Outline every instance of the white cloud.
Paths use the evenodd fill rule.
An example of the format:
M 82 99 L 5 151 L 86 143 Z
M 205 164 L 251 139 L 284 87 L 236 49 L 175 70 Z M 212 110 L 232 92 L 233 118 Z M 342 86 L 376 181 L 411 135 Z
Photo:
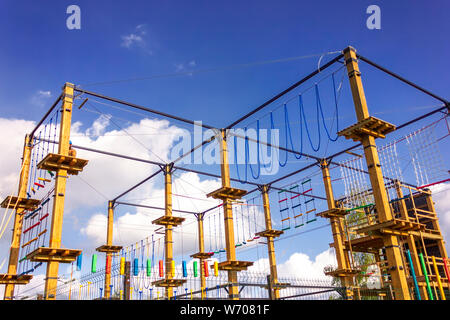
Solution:
M 52 93 L 49 91 L 38 90 L 31 98 L 31 103 L 36 106 L 41 107 L 43 107 L 48 101 L 48 99 L 52 97 Z
M 439 221 L 440 226 L 444 239 L 447 240 L 446 245 L 447 251 L 450 251 L 450 246 L 448 240 L 450 236 L 450 183 L 445 183 L 443 184 L 439 184 L 431 187 L 432 194 L 433 200 L 435 203 L 435 208 Z
M 138 48 L 143 49 L 146 53 L 151 55 L 154 52 L 148 48 L 148 44 L 146 40 L 147 31 L 146 29 L 146 25 L 144 24 L 140 24 L 135 27 L 135 31 L 129 34 L 121 36 L 121 46 L 126 48 L 129 49 L 134 48 Z

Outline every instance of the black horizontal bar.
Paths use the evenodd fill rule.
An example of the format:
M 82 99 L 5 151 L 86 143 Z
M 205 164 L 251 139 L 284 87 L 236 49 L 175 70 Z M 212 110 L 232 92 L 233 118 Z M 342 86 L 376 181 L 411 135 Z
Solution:
M 83 93 L 103 99 L 113 102 L 128 106 L 133 108 L 148 112 L 176 120 L 190 124 L 203 127 L 209 129 L 214 129 L 214 127 L 208 125 L 202 124 L 201 125 L 197 122 L 191 120 L 176 116 L 152 109 L 145 107 L 132 103 L 97 93 L 89 91 L 76 87 L 73 89 L 78 92 Z
M 127 202 L 115 201 L 116 204 L 131 206 L 147 208 L 152 209 L 161 210 L 165 210 L 165 208 L 151 206 L 138 204 L 129 203 Z M 173 212 L 177 212 L 191 214 L 198 214 L 198 212 L 187 211 L 183 210 L 172 209 Z
M 449 101 L 425 89 L 410 81 L 391 71 L 385 68 L 366 58 L 358 54 L 355 55 L 359 58 L 359 59 L 380 70 L 405 83 L 426 94 L 442 102 L 448 106 L 449 105 Z

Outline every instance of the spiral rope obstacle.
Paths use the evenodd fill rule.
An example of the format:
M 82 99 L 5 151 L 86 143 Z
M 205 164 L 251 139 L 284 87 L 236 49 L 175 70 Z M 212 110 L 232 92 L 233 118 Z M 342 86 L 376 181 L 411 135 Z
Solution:
M 242 276 L 254 262 L 237 260 L 236 250 L 265 238 L 271 274 L 264 285 L 270 299 L 288 299 L 281 292 L 293 287 L 292 283 L 283 282 L 278 277 L 274 242 L 285 233 L 314 222 L 320 217 L 329 219 L 338 266 L 326 273 L 340 281 L 344 299 L 362 298 L 355 279 L 365 275 L 368 266 L 377 266 L 381 283 L 389 285 L 393 299 L 444 299 L 449 287 L 448 258 L 429 189 L 432 184 L 445 183 L 448 178 L 433 182 L 424 162 L 436 168 L 435 158 L 422 159 L 417 156 L 424 144 L 417 134 L 407 137 L 417 177 L 427 176 L 426 185 L 413 186 L 402 182 L 395 146 L 391 144 L 382 150 L 376 146 L 375 139 L 384 138 L 392 132 L 440 112 L 448 116 L 449 102 L 361 56 L 350 46 L 326 64 L 227 127 L 219 129 L 202 123 L 201 127 L 216 133 L 171 163 L 157 162 L 71 144 L 70 133 L 75 93 L 112 102 L 195 126 L 200 125 L 193 121 L 79 88 L 67 82 L 61 94 L 47 113 L 25 140 L 18 196 L 7 197 L 0 205 L 15 214 L 13 234 L 7 274 L 0 275 L 0 283 L 5 284 L 5 299 L 14 299 L 14 286 L 28 284 L 34 270 L 47 263 L 44 299 L 54 300 L 63 290 L 57 288 L 59 263 L 75 263 L 81 270 L 82 259 L 81 250 L 61 247 L 62 225 L 67 177 L 81 173 L 89 161 L 76 157 L 76 149 L 152 164 L 160 169 L 108 202 L 107 242 L 96 250 L 106 255 L 105 269 L 97 270 L 97 254 L 92 255 L 91 274 L 104 273 L 100 280 L 82 280 L 78 291 L 69 290 L 69 297 L 133 299 L 133 291 L 141 298 L 146 296 L 169 299 L 192 297 L 198 293 L 201 299 L 211 298 L 211 289 L 216 291 L 216 298 L 241 299 Z M 295 150 L 286 102 L 282 104 L 284 115 L 285 146 L 280 146 L 234 132 L 229 134 L 231 129 L 336 63 L 343 64 L 338 70 L 347 72 L 358 123 L 339 131 L 338 100 L 340 85 L 336 87 L 335 72 L 331 73 L 335 106 L 336 138 L 331 135 L 334 119 L 330 128 L 326 125 L 318 83 L 313 86 L 316 102 L 316 120 L 319 139 L 317 145 L 313 144 L 305 113 L 302 95 L 298 96 L 300 135 L 300 151 Z M 362 84 L 359 61 L 363 61 L 443 103 L 441 107 L 397 127 L 369 114 Z M 149 259 L 150 241 L 125 248 L 113 244 L 114 209 L 119 205 L 134 205 L 118 199 L 162 173 L 164 178 L 164 207 L 152 209 L 164 211 L 163 215 L 152 221 L 164 236 L 158 239 L 156 259 L 154 252 L 155 240 L 151 241 L 152 253 Z M 173 171 L 191 172 L 220 179 L 221 187 L 206 194 L 207 198 L 214 199 L 218 204 L 202 213 L 173 209 Z M 181 272 L 176 270 L 173 252 L 173 232 L 182 227 L 186 219 L 173 213 L 194 214 L 198 227 L 198 252 L 193 254 L 192 278 L 200 278 L 199 288 L 189 290 L 185 285 L 189 281 L 187 262 L 182 260 Z M 284 160 L 278 159 L 280 167 L 286 166 L 289 154 L 315 162 L 273 181 L 258 183 L 247 180 L 249 167 L 254 180 L 260 178 L 262 167 L 260 160 L 260 144 L 286 152 Z M 185 168 L 176 164 L 198 148 L 216 141 L 220 151 L 220 175 Z M 329 142 L 335 142 L 340 137 L 355 141 L 357 145 L 324 158 L 302 152 L 304 131 L 313 152 L 321 148 L 320 123 L 324 128 Z M 306 178 L 295 184 L 279 187 L 274 184 L 314 167 L 320 167 L 326 198 L 314 195 L 311 179 Z M 217 231 L 223 232 L 223 242 L 208 251 L 205 247 L 204 224 L 206 214 L 218 210 L 218 216 L 224 223 Z M 245 175 L 242 181 L 237 164 L 237 179 L 231 178 L 229 159 L 231 135 L 236 144 L 237 138 L 243 139 L 245 147 L 244 157 Z M 335 200 L 330 173 L 330 164 L 340 168 L 345 186 L 345 198 Z M 248 195 L 260 192 L 264 217 L 263 227 L 252 215 Z M 279 193 L 281 230 L 274 228 L 269 197 L 271 190 Z M 363 266 L 352 259 L 355 252 L 373 254 L 375 261 Z M 334 159 L 362 146 L 363 155 L 357 155 L 357 159 L 337 163 Z M 257 164 L 256 174 L 251 164 L 250 143 L 256 144 Z M 315 201 L 326 201 L 328 209 L 318 213 Z M 246 184 L 255 189 L 247 190 L 232 187 L 231 182 Z M 227 280 L 213 285 L 206 285 L 211 276 Z M 214 254 L 224 254 L 224 261 L 209 261 Z M 152 282 L 138 278 L 143 269 Z M 269 113 L 270 127 L 274 128 L 273 112 Z M 390 169 L 382 170 L 383 163 L 391 163 Z M 86 98 L 79 107 L 80 110 L 90 98 Z M 247 217 L 235 220 L 239 213 L 243 216 Z M 145 249 L 148 257 L 144 265 Z M 369 175 L 370 185 L 364 178 Z M 255 123 L 259 130 L 260 119 Z

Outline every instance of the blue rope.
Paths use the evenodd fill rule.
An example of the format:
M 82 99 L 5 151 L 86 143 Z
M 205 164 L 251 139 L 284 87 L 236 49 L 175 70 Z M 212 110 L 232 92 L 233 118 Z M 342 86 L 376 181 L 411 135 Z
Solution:
M 319 106 L 316 100 L 316 117 L 318 136 L 318 144 L 316 148 L 313 145 L 308 127 L 305 114 L 304 112 L 304 108 L 302 96 L 301 94 L 299 97 L 299 104 L 301 115 L 302 118 L 305 125 L 305 128 L 309 142 L 311 147 L 314 151 L 318 151 L 320 149 L 321 141 L 320 129 L 319 120 Z
M 286 149 L 287 147 L 287 143 L 288 135 L 289 133 L 289 138 L 292 151 L 293 149 L 294 151 L 293 141 L 290 127 L 289 120 L 288 112 L 286 104 L 284 104 L 285 121 L 286 139 Z M 300 159 L 302 156 L 303 144 L 302 133 L 301 131 L 300 150 L 300 154 L 298 158 L 296 153 L 294 155 L 296 159 Z M 287 150 L 286 153 L 287 155 Z
M 284 158 L 286 158 L 283 164 L 280 161 L 280 159 L 278 159 L 279 164 L 282 168 L 283 167 L 287 164 L 288 156 L 287 151 L 285 151 L 286 157 Z M 272 130 L 276 129 L 274 127 L 273 114 L 271 111 L 270 115 L 271 129 Z M 287 148 L 287 140 L 286 142 L 286 150 Z
M 247 165 L 245 160 L 245 181 L 241 180 L 238 166 L 237 155 L 237 145 L 236 136 L 234 136 L 234 151 L 235 165 L 237 173 L 237 176 L 240 183 L 245 184 L 247 183 L 247 175 L 248 177 L 247 170 Z
M 326 132 L 329 140 L 334 142 L 335 141 L 339 138 L 339 135 L 336 134 L 336 138 L 331 138 L 329 131 L 326 125 L 321 103 L 318 85 L 316 84 L 315 88 L 316 96 L 316 100 L 319 107 L 322 119 L 322 122 Z M 335 103 L 336 109 L 335 116 L 337 116 L 337 103 L 335 99 Z M 332 124 L 334 122 L 334 118 L 333 116 L 333 120 Z M 335 96 L 336 98 L 336 95 Z
M 250 167 L 250 169 L 252 176 L 254 179 L 258 179 L 260 175 L 260 162 L 259 158 L 260 154 L 259 149 L 260 151 L 259 140 L 259 120 L 257 120 L 257 157 L 258 169 L 258 173 L 256 177 L 254 173 L 253 172 L 252 165 L 248 161 L 250 157 L 249 152 L 249 145 L 248 141 L 247 128 L 245 130 L 246 134 L 245 135 L 245 165 Z

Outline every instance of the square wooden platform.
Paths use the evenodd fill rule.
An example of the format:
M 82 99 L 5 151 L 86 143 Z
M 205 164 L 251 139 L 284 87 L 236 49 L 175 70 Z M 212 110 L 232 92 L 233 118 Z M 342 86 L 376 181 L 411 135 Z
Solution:
M 284 232 L 285 231 L 272 229 L 268 229 L 257 233 L 256 234 L 257 236 L 269 238 L 275 238 L 281 236 Z
M 196 253 L 192 255 L 190 255 L 190 257 L 198 259 L 207 259 L 211 258 L 214 254 L 213 252 L 200 252 Z
M 379 249 L 383 248 L 384 246 L 383 239 L 379 236 L 374 236 L 370 235 L 372 236 L 364 236 L 359 238 L 353 239 L 349 242 L 348 240 L 344 241 L 345 248 L 350 251 L 350 243 L 351 245 L 351 250 L 354 252 L 362 252 L 375 253 L 379 251 Z
M 393 219 L 384 222 L 366 226 L 361 228 L 356 229 L 355 231 L 360 234 L 364 234 L 370 232 L 388 233 L 393 232 L 397 232 L 420 231 L 425 231 L 425 225 L 420 223 L 399 219 Z
M 378 138 L 385 138 L 385 135 L 395 130 L 396 126 L 387 122 L 372 116 L 369 116 L 361 121 L 345 129 L 338 132 L 338 135 L 343 136 L 347 139 L 351 139 L 354 141 L 361 141 L 363 136 L 369 135 Z
M 7 284 L 24 285 L 28 284 L 33 277 L 33 275 L 26 274 L 21 276 L 14 274 L 0 274 L 0 284 Z
M 360 273 L 360 270 L 356 269 L 349 269 L 345 268 L 347 269 L 337 269 L 332 271 L 326 272 L 325 273 L 326 275 L 336 277 L 343 277 L 354 276 Z
M 160 280 L 159 280 L 152 282 L 152 286 L 153 285 L 157 287 L 163 287 L 167 288 L 168 287 L 177 287 L 181 286 L 188 281 L 184 279 L 162 279 Z
M 68 156 L 64 156 L 57 154 L 49 153 L 46 157 L 39 162 L 37 166 L 38 169 L 54 171 L 61 169 L 67 170 L 68 175 L 78 175 L 79 172 L 83 171 L 83 168 L 88 164 L 88 160 L 81 159 L 73 157 Z
M 349 214 L 349 210 L 348 212 L 347 209 L 343 208 L 333 208 L 316 214 L 316 216 L 322 217 L 325 218 L 338 218 L 345 217 L 345 215 Z
M 58 248 L 40 247 L 35 250 L 27 255 L 26 258 L 27 259 L 34 262 L 43 262 L 56 261 L 62 263 L 70 263 L 76 260 L 76 259 L 82 252 L 82 250 L 74 249 Z
M 227 187 L 223 187 L 221 188 L 216 190 L 208 194 L 207 193 L 207 197 L 211 197 L 215 199 L 225 200 L 228 199 L 236 200 L 240 199 L 245 195 L 247 194 L 247 191 L 245 190 L 235 188 Z
M 253 265 L 253 262 L 245 261 L 223 261 L 218 264 L 218 268 L 219 270 L 234 271 L 241 271 L 245 270 L 249 267 Z
M 168 216 L 166 215 L 152 221 L 152 224 L 161 225 L 166 226 L 164 225 L 169 225 L 176 226 L 180 225 L 184 222 L 185 218 L 173 216 Z
M 1 207 L 3 208 L 14 209 L 12 208 L 21 209 L 32 211 L 36 209 L 39 205 L 40 204 L 40 200 L 35 199 L 19 198 L 15 196 L 9 196 L 5 198 L 1 204 Z
M 103 245 L 97 248 L 96 247 L 96 251 L 100 252 L 109 253 L 116 253 L 121 251 L 123 247 L 122 246 L 118 246 L 110 245 L 112 246 L 107 245 Z

